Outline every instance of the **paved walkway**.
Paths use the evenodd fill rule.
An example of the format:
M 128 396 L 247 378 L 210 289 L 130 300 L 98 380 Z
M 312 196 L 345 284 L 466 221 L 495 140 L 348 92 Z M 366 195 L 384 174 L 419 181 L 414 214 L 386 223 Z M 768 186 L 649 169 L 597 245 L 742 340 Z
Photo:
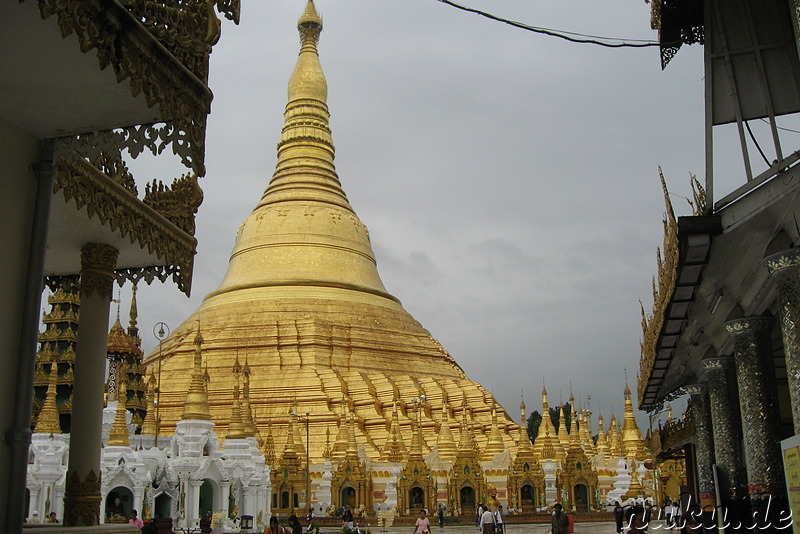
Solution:
M 577 522 L 573 533 L 578 534 L 615 534 L 616 529 L 613 522 Z M 550 528 L 548 524 L 539 523 L 537 524 L 507 524 L 505 528 L 505 534 L 550 534 Z M 480 534 L 479 530 L 471 525 L 455 525 L 442 528 L 433 525 L 431 529 L 431 534 Z M 382 528 L 369 526 L 371 534 L 413 534 L 414 526 L 395 526 L 388 528 Z M 329 529 L 323 528 L 320 534 L 334 534 Z M 660 529 L 653 529 L 654 524 L 651 528 L 651 534 L 659 534 Z M 676 532 L 664 529 L 663 533 Z M 362 533 L 364 528 L 362 525 Z

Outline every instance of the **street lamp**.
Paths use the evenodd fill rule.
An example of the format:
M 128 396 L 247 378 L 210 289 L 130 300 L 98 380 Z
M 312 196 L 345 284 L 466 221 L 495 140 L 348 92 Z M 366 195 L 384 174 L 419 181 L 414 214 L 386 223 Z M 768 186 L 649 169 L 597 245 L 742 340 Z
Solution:
M 170 334 L 170 329 L 166 323 L 162 322 L 159 322 L 154 325 L 153 333 L 159 341 L 159 352 L 157 376 L 157 382 L 155 390 L 156 396 L 155 403 L 155 422 L 156 428 L 154 446 L 158 449 L 158 439 L 160 431 L 160 394 L 162 355 L 162 350 L 163 340 Z
M 310 418 L 309 420 L 310 413 L 306 412 L 304 417 L 290 410 L 290 414 L 305 422 L 306 432 L 306 517 L 310 515 L 311 508 L 310 481 L 310 468 L 309 457 L 310 453 L 309 426 Z

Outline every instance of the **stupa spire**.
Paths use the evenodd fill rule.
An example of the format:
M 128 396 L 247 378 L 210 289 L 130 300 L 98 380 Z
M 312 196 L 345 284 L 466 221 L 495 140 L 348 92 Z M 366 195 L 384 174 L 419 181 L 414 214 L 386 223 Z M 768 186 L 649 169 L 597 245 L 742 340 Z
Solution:
M 59 417 L 56 401 L 56 393 L 58 377 L 58 366 L 54 355 L 51 361 L 48 384 L 44 404 L 38 416 L 36 425 L 34 429 L 34 433 L 48 433 L 57 434 L 61 432 Z
M 155 376 L 152 372 L 147 379 L 146 394 L 147 410 L 146 415 L 141 427 L 141 435 L 155 435 L 157 431 L 157 423 L 155 415 L 155 395 L 156 381 Z
M 322 20 L 317 12 L 313 1 L 309 0 L 298 22 L 301 46 L 296 65 L 289 79 L 285 120 L 277 150 L 278 159 L 271 181 L 259 203 L 240 229 L 225 278 L 219 289 L 209 296 L 245 289 L 304 286 L 333 287 L 365 291 L 398 301 L 387 292 L 380 278 L 366 227 L 357 217 L 343 190 L 334 165 L 335 153 L 329 121 L 327 101 L 327 82 L 321 66 L 317 45 L 322 28 Z
M 488 441 L 483 454 L 482 461 L 491 461 L 495 456 L 504 452 L 505 448 L 497 423 L 497 419 L 496 404 L 492 403 L 492 412 L 491 426 Z
M 258 433 L 253 416 L 251 403 L 250 402 L 250 368 L 248 362 L 247 355 L 245 355 L 245 363 L 241 371 L 243 379 L 242 394 L 242 415 L 245 437 L 254 437 L 259 438 Z
M 442 420 L 440 425 L 440 429 L 437 442 L 437 446 L 440 457 L 444 460 L 451 460 L 456 457 L 457 447 L 450 427 L 449 406 L 445 404 L 442 410 Z
M 230 422 L 227 430 L 226 439 L 243 439 L 246 437 L 242 418 L 239 385 L 239 378 L 241 374 L 241 367 L 237 355 L 233 368 L 234 377 L 233 402 Z
M 130 337 L 134 339 L 138 346 L 142 343 L 139 337 L 139 331 L 137 322 L 138 320 L 137 289 L 137 285 L 133 283 L 132 292 L 132 296 L 129 314 L 129 324 L 127 332 Z
M 114 423 L 109 433 L 109 437 L 108 446 L 129 446 L 129 432 L 127 426 L 126 416 L 127 412 L 126 406 L 127 400 L 127 366 L 123 364 L 119 370 L 118 385 L 117 406 Z
M 205 373 L 202 366 L 202 345 L 204 341 L 201 332 L 199 322 L 194 340 L 195 345 L 192 376 L 192 380 L 189 389 L 184 406 L 182 420 L 211 420 L 206 385 L 207 370 Z

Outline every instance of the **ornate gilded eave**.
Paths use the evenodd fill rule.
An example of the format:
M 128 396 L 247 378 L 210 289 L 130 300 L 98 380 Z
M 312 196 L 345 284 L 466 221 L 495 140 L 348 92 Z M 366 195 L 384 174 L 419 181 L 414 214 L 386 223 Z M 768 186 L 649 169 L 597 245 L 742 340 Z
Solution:
M 663 254 L 661 248 L 657 252 L 658 275 L 653 280 L 653 308 L 651 314 L 647 314 L 642 304 L 642 322 L 643 338 L 641 344 L 640 368 L 637 389 L 640 409 L 650 411 L 667 398 L 671 391 L 662 391 L 662 386 L 682 332 L 692 302 L 708 261 L 713 237 L 721 231 L 719 217 L 699 215 L 706 211 L 704 190 L 693 176 L 692 185 L 694 191 L 693 216 L 676 218 L 664 177 L 659 168 L 660 177 L 667 210 L 663 220 L 664 231 Z
M 238 22 L 239 0 L 196 1 L 184 0 L 133 0 L 126 8 L 116 0 L 37 0 L 42 20 L 55 16 L 63 38 L 73 35 L 78 39 L 81 52 L 96 51 L 100 69 L 112 67 L 118 82 L 129 80 L 132 97 L 143 95 L 148 107 L 158 107 L 159 117 L 169 132 L 167 139 L 174 153 L 180 156 L 184 164 L 200 176 L 204 175 L 205 131 L 212 95 L 207 85 L 208 58 L 212 46 L 219 37 L 219 23 L 214 12 L 214 7 L 228 18 Z
M 184 293 L 190 294 L 193 265 L 197 241 L 189 232 L 193 232 L 193 217 L 202 194 L 196 182 L 196 177 L 188 176 L 175 181 L 172 187 L 156 186 L 154 191 L 149 187 L 143 200 L 138 199 L 125 180 L 116 180 L 73 152 L 66 150 L 58 156 L 55 165 L 54 192 L 62 194 L 66 202 L 74 202 L 77 210 L 85 210 L 89 218 L 95 218 L 122 237 L 127 238 L 158 259 L 157 265 L 135 266 L 122 266 L 116 272 L 118 281 L 130 280 L 134 282 L 143 279 L 149 282 L 156 278 L 163 281 L 171 276 L 173 280 Z M 186 213 L 191 213 L 191 226 L 186 220 Z M 65 275 L 71 275 L 76 273 L 58 273 Z M 53 276 L 51 282 L 59 277 Z
M 683 44 L 704 44 L 704 0 L 649 0 L 651 7 L 651 28 L 658 31 L 661 54 L 662 69 L 665 68 Z

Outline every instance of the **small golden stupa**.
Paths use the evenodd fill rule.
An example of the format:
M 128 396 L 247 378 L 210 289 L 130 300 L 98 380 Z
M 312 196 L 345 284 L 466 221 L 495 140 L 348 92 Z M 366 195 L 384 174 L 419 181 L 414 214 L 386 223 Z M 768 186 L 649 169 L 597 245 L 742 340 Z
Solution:
M 509 448 L 515 454 L 521 430 L 481 385 L 468 379 L 458 364 L 382 284 L 367 229 L 349 203 L 334 167 L 334 147 L 330 130 L 326 79 L 320 64 L 317 45 L 323 23 L 311 0 L 297 23 L 302 43 L 297 63 L 289 81 L 285 121 L 277 148 L 277 166 L 264 195 L 239 229 L 226 275 L 218 289 L 207 295 L 200 307 L 145 362 L 155 372 L 161 358 L 160 433 L 169 436 L 182 416 L 193 374 L 198 329 L 202 332 L 201 359 L 207 376 L 208 407 L 218 436 L 226 435 L 237 392 L 235 366 L 237 359 L 249 364 L 249 405 L 256 432 L 265 443 L 273 443 L 277 456 L 287 446 L 287 436 L 304 446 L 308 421 L 310 463 L 321 462 L 327 449 L 343 450 L 352 420 L 358 449 L 374 461 L 385 461 L 398 454 L 408 455 L 419 420 L 423 454 L 429 454 L 441 437 L 472 433 L 479 454 L 492 455 Z M 332 444 L 326 436 L 338 436 Z

